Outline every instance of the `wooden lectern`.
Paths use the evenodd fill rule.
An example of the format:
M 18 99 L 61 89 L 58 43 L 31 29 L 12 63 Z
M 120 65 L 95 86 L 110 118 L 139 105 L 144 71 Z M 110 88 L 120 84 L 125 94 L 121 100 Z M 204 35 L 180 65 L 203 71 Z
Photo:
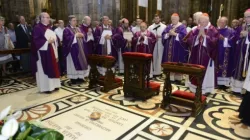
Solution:
M 140 99 L 146 99 L 159 94 L 160 88 L 160 84 L 155 82 L 150 82 L 149 78 L 151 62 L 152 62 L 152 56 L 151 54 L 132 52 L 125 52 L 127 53 L 123 53 L 124 67 L 125 67 L 124 72 L 124 82 L 123 89 L 125 98 L 126 97 L 132 97 Z

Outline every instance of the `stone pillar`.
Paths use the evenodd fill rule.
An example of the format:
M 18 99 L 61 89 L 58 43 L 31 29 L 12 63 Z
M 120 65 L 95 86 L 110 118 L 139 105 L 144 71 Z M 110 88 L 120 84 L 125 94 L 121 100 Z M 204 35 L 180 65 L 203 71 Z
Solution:
M 1 0 L 2 8 L 3 13 L 1 14 L 6 18 L 6 22 L 13 22 L 17 24 L 18 22 L 18 16 L 22 15 L 23 16 L 26 18 L 27 22 L 29 22 L 31 17 L 32 17 L 34 13 L 33 6 L 33 0 L 11 0 L 13 1 L 7 0 Z
M 99 20 L 101 16 L 105 16 L 104 15 L 111 17 L 109 18 L 113 20 L 114 25 L 116 25 L 120 17 L 120 0 L 68 0 L 68 10 L 69 14 L 73 14 L 78 17 L 78 21 L 80 24 L 84 16 L 88 15 L 89 16 L 93 19 L 91 20 Z
M 163 6 L 162 10 L 163 9 L 162 13 L 164 17 L 164 19 L 166 22 L 167 23 L 171 23 L 171 15 L 174 13 L 178 13 L 180 16 L 181 20 L 182 20 L 186 19 L 185 20 L 189 17 L 190 13 L 189 7 L 190 5 L 190 0 L 164 0 L 163 2 Z

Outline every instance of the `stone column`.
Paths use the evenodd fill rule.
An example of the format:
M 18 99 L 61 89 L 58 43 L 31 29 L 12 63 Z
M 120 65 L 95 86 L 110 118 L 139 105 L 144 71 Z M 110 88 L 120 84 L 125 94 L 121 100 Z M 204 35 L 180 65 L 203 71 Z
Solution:
M 89 16 L 93 19 L 91 20 L 99 20 L 101 16 L 105 16 L 104 15 L 111 17 L 109 18 L 112 19 L 114 24 L 116 25 L 120 17 L 120 0 L 68 0 L 68 10 L 69 14 L 73 14 L 76 16 L 77 16 L 79 22 L 81 22 L 84 16 L 88 15 Z
M 164 0 L 163 2 L 163 6 L 162 10 L 163 9 L 162 13 L 164 17 L 164 19 L 166 22 L 167 23 L 171 23 L 170 18 L 171 20 L 171 15 L 174 13 L 178 13 L 180 16 L 181 20 L 186 19 L 189 17 L 190 12 L 189 7 L 191 6 L 190 4 L 190 0 Z

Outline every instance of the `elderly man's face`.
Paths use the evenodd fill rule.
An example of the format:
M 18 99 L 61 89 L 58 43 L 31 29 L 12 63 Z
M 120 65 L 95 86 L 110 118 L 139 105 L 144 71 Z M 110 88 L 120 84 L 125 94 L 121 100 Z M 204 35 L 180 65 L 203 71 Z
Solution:
M 77 19 L 75 18 L 73 18 L 70 20 L 70 24 L 72 27 L 76 27 L 77 23 Z
M 250 24 L 250 12 L 245 12 L 244 15 L 245 22 L 248 24 Z
M 103 18 L 103 23 L 105 26 L 109 25 L 109 19 L 107 18 Z
M 204 17 L 200 17 L 199 22 L 200 26 L 204 28 L 208 25 L 209 21 L 208 19 Z
M 227 24 L 225 19 L 222 19 L 218 20 L 218 25 L 220 28 L 224 28 L 228 25 Z
M 91 23 L 91 18 L 87 17 L 86 19 L 85 17 L 85 24 L 89 26 Z
M 46 25 L 49 25 L 50 23 L 50 18 L 49 14 L 45 13 L 43 14 L 42 14 L 41 18 L 41 22 Z
M 179 21 L 179 17 L 177 16 L 172 16 L 171 19 L 172 24 L 176 25 Z
M 146 31 L 147 29 L 147 25 L 145 23 L 141 23 L 140 28 L 142 32 Z

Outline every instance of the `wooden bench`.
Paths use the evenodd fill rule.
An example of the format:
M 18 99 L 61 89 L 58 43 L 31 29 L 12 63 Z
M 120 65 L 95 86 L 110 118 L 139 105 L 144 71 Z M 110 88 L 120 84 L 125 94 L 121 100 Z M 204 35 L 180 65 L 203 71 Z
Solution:
M 163 94 L 163 98 L 161 108 L 165 109 L 168 105 L 173 104 L 184 106 L 193 108 L 192 109 L 192 116 L 197 116 L 203 109 L 206 103 L 206 96 L 202 96 L 202 84 L 206 69 L 202 66 L 200 65 L 186 64 L 180 63 L 169 62 L 162 64 L 162 65 L 164 73 L 166 76 L 164 84 Z M 187 74 L 191 76 L 197 80 L 197 86 L 196 93 L 193 93 L 179 90 L 172 92 L 172 88 L 170 80 L 170 73 L 174 73 Z
M 31 49 L 29 48 L 23 48 L 25 49 L 20 49 L 6 50 L 0 50 L 0 54 L 19 54 L 26 53 L 30 53 Z M 1 85 L 3 81 L 2 72 L 2 68 L 0 68 L 0 85 Z
M 127 53 L 123 53 L 124 67 L 125 65 L 124 74 L 124 84 L 123 89 L 125 98 L 126 97 L 132 97 L 145 100 L 146 99 L 159 94 L 160 88 L 160 84 L 149 80 L 150 68 L 152 60 L 152 56 L 151 54 L 132 52 L 125 52 Z

